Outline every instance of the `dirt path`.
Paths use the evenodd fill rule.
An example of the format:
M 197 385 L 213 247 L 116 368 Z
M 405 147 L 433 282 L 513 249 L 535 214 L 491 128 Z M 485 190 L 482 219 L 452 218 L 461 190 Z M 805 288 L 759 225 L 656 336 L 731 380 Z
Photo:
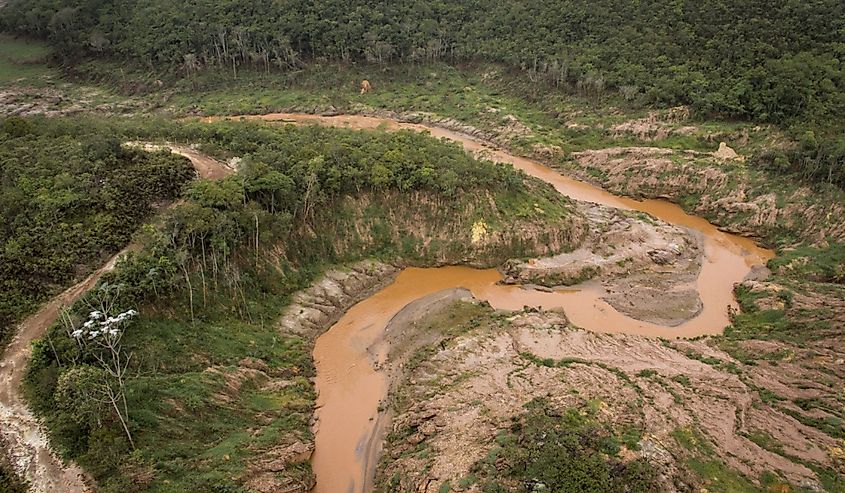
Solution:
M 128 251 L 123 250 L 112 258 L 103 266 L 81 282 L 66 290 L 20 324 L 18 331 L 6 349 L 4 361 L 0 365 L 0 432 L 13 466 L 30 484 L 33 491 L 54 491 L 77 492 L 88 491 L 82 470 L 74 465 L 65 466 L 50 448 L 46 435 L 35 417 L 27 407 L 19 391 L 31 352 L 31 343 L 43 335 L 46 330 L 58 317 L 62 307 L 71 304 L 95 284 L 103 274 L 112 270 L 119 258 Z
M 205 179 L 221 179 L 229 175 L 235 171 L 235 167 L 234 163 L 225 163 L 211 157 L 190 146 L 167 143 L 135 142 L 128 142 L 124 145 L 131 147 L 138 147 L 150 152 L 168 149 L 173 153 L 180 155 L 189 159 L 194 167 L 199 177 Z
M 71 493 L 92 491 L 82 470 L 74 464 L 63 464 L 61 460 L 50 448 L 46 432 L 28 408 L 20 392 L 20 386 L 25 374 L 28 361 L 31 355 L 31 343 L 44 335 L 47 329 L 58 318 L 61 308 L 71 304 L 96 284 L 102 275 L 112 270 L 121 256 L 129 252 L 134 247 L 130 245 L 110 259 L 105 264 L 82 281 L 58 295 L 21 323 L 15 335 L 5 350 L 3 360 L 0 364 L 0 439 L 16 472 L 29 482 L 32 492 L 54 492 Z M 169 148 L 173 151 L 190 159 L 200 177 L 215 179 L 229 175 L 234 171 L 228 166 L 189 148 L 177 146 Z M 148 144 L 143 147 L 148 150 L 157 150 L 165 147 Z

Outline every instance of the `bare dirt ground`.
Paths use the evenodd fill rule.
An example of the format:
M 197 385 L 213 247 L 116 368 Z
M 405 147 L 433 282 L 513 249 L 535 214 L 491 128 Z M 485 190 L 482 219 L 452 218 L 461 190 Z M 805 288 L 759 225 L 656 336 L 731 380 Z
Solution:
M 192 163 L 199 177 L 205 179 L 221 179 L 231 174 L 236 171 L 239 160 L 234 158 L 228 162 L 222 162 L 203 153 L 193 146 L 168 143 L 132 142 L 128 142 L 123 145 L 130 147 L 138 147 L 150 152 L 165 150 L 166 149 L 173 153 L 188 158 Z
M 602 298 L 617 310 L 635 319 L 670 326 L 675 326 L 694 317 L 701 311 L 702 303 L 695 285 L 701 268 L 703 245 L 700 237 L 688 230 L 656 220 L 645 214 L 603 207 L 594 204 L 578 203 L 592 227 L 580 248 L 572 252 L 510 265 L 505 268 L 505 283 L 532 284 L 558 289 L 592 279 L 600 280 L 607 294 Z
M 288 332 L 302 336 L 313 341 L 333 324 L 354 304 L 368 297 L 394 280 L 399 271 L 398 267 L 375 261 L 362 261 L 351 266 L 346 270 L 333 270 L 326 273 L 312 286 L 295 294 L 291 303 L 277 325 Z
M 407 305 L 391 319 L 385 328 L 381 338 L 368 349 L 375 368 L 383 373 L 387 378 L 390 391 L 395 392 L 399 387 L 405 376 L 405 368 L 414 353 L 421 348 L 437 344 L 446 337 L 443 333 L 436 331 L 428 331 L 426 322 L 432 315 L 441 313 L 458 301 L 472 302 L 473 298 L 469 290 L 461 288 L 454 288 L 430 294 Z M 365 483 L 365 491 L 371 491 L 374 486 L 373 482 L 379 458 L 382 451 L 382 443 L 391 424 L 392 412 L 385 407 L 386 411 L 380 414 L 379 421 L 368 441 L 365 468 L 367 475 Z
M 545 397 L 564 407 L 598 406 L 601 421 L 613 427 L 636 427 L 644 432 L 637 451 L 623 451 L 620 456 L 644 457 L 659 470 L 659 491 L 696 491 L 708 485 L 688 472 L 684 462 L 696 454 L 673 437 L 680 432 L 695 437 L 693 430 L 713 445 L 714 458 L 753 479 L 772 471 L 788 483 L 821 492 L 820 481 L 811 466 L 843 471 L 842 442 L 790 416 L 788 405 L 763 401 L 759 389 L 773 389 L 783 395 L 804 385 L 811 388 L 798 392 L 817 395 L 817 382 L 820 375 L 797 360 L 768 365 L 746 366 L 710 344 L 709 340 L 662 342 L 658 339 L 627 335 L 605 335 L 571 328 L 561 313 L 543 312 L 500 316 L 497 330 L 473 330 L 441 347 L 409 373 L 406 383 L 392 398 L 402 404 L 393 422 L 394 439 L 387 446 L 378 479 L 383 491 L 390 478 L 401 478 L 400 491 L 439 491 L 447 481 L 455 489 L 459 479 L 470 475 L 471 468 L 494 447 L 497 432 L 507 428 L 533 397 Z M 763 449 L 753 437 L 766 437 L 774 447 Z M 568 364 L 541 365 L 536 362 L 547 358 Z M 766 350 L 783 350 L 781 343 L 769 343 Z M 477 484 L 456 490 L 480 491 Z M 843 384 L 841 372 L 836 382 Z
M 698 129 L 694 126 L 682 124 L 690 118 L 690 109 L 685 107 L 676 107 L 664 112 L 651 112 L 645 117 L 626 121 L 611 128 L 611 132 L 617 135 L 629 134 L 635 136 L 641 140 L 646 141 L 662 140 L 674 135 L 693 135 Z
M 638 453 L 660 467 L 665 491 L 690 489 L 696 486 L 681 463 L 692 454 L 671 436 L 677 430 L 696 429 L 717 446 L 718 458 L 733 468 L 752 477 L 773 470 L 791 483 L 818 490 L 819 477 L 807 464 L 843 472 L 843 443 L 794 417 L 838 418 L 825 408 L 842 405 L 842 348 L 834 330 L 829 344 L 804 348 L 771 341 L 745 341 L 749 351 L 778 355 L 786 352 L 790 357 L 746 366 L 711 344 L 711 339 L 670 342 L 635 336 L 605 335 L 571 329 L 561 313 L 518 314 L 493 332 L 471 332 L 438 351 L 408 376 L 408 384 L 396 391 L 409 405 L 400 411 L 393 427 L 410 438 L 391 444 L 386 453 L 393 461 L 381 475 L 383 479 L 400 470 L 407 485 L 435 492 L 445 481 L 462 477 L 489 450 L 496 433 L 534 396 L 547 395 L 567 405 L 584 405 L 584 395 L 599 403 L 607 423 L 635 425 L 646 431 Z M 700 246 L 694 237 L 664 224 L 654 224 L 619 213 L 589 211 L 602 226 L 591 233 L 594 245 L 573 253 L 519 266 L 514 275 L 536 276 L 569 280 L 584 275 L 584 265 L 596 264 L 609 289 L 608 302 L 632 315 L 672 324 L 668 311 L 696 311 L 697 294 L 683 285 L 700 267 Z M 345 310 L 394 278 L 397 268 L 371 262 L 331 273 L 296 298 L 281 324 L 313 339 L 331 325 Z M 676 166 L 665 150 L 610 150 L 579 154 L 579 161 L 607 172 L 615 188 L 624 188 L 627 166 L 635 165 L 647 169 L 632 173 L 642 181 L 623 193 L 646 192 Z M 713 199 L 708 203 L 752 213 L 752 225 L 735 227 L 746 233 L 778 219 L 773 196 L 742 203 L 743 197 L 730 203 Z M 728 179 L 716 169 L 705 169 L 701 186 L 724 185 Z M 763 448 L 748 436 L 765 432 L 781 447 L 782 453 Z M 525 356 L 572 360 L 573 364 L 551 367 L 537 365 Z M 658 310 L 637 312 L 628 308 L 631 302 L 650 298 Z M 26 435 L 38 427 L 15 410 L 13 418 Z M 796 306 L 830 303 L 834 310 L 845 311 L 835 300 L 805 300 L 796 295 Z M 70 473 L 53 459 L 59 472 L 40 471 L 46 480 L 59 481 Z M 671 182 L 677 193 L 700 184 L 684 177 Z M 770 302 L 777 303 L 777 287 L 757 280 L 753 288 L 775 293 Z M 455 122 L 455 129 L 486 139 L 494 137 Z M 435 453 L 403 455 L 406 450 L 427 445 Z M 647 268 L 648 278 L 624 277 L 637 268 Z M 796 405 L 795 398 L 826 403 L 822 407 Z M 810 218 L 828 216 L 836 210 L 810 210 Z M 16 387 L 4 379 L 2 388 L 18 399 Z M 34 337 L 49 324 L 46 320 L 35 324 Z M 785 399 L 763 399 L 763 389 Z M 659 303 L 673 304 L 672 310 L 659 310 Z M 616 159 L 632 152 L 638 160 Z M 187 157 L 196 150 L 174 149 Z M 42 434 L 43 452 L 50 453 Z M 14 450 L 29 450 L 22 444 Z
M 0 436 L 15 471 L 27 481 L 34 492 L 65 492 L 69 493 L 90 491 L 88 480 L 77 466 L 70 464 L 63 464 L 60 458 L 50 449 L 47 433 L 28 408 L 20 392 L 20 386 L 25 374 L 27 363 L 31 354 L 31 343 L 42 336 L 50 325 L 56 321 L 62 307 L 71 304 L 96 284 L 100 277 L 113 269 L 119 258 L 134 246 L 130 246 L 113 257 L 104 265 L 82 281 L 63 292 L 21 323 L 15 335 L 3 354 L 3 360 L 0 365 Z M 176 148 L 172 151 L 189 158 L 199 174 L 209 178 L 220 178 L 233 172 L 230 167 L 190 149 Z
M 9 116 L 25 116 L 41 115 L 49 117 L 66 116 L 82 113 L 91 112 L 102 114 L 118 114 L 126 116 L 151 109 L 149 103 L 134 98 L 122 98 L 106 102 L 103 93 L 95 89 L 85 89 L 80 93 L 72 94 L 60 87 L 47 87 L 43 88 L 27 87 L 7 87 L 0 90 L 0 115 Z
M 761 236 L 761 232 L 780 228 L 795 231 L 801 238 L 819 244 L 832 240 L 845 241 L 845 221 L 840 220 L 845 214 L 845 204 L 832 200 L 813 200 L 817 193 L 806 187 L 797 188 L 790 196 L 779 197 L 773 192 L 763 193 L 745 174 L 738 180 L 720 167 L 717 158 L 692 152 L 678 152 L 666 149 L 646 147 L 616 148 L 575 152 L 574 157 L 580 169 L 566 169 L 580 174 L 589 181 L 599 181 L 601 185 L 611 191 L 632 196 L 661 197 L 677 202 L 689 196 L 698 196 L 693 208 L 697 214 L 714 219 L 726 231 L 751 236 Z M 595 174 L 586 173 L 588 169 L 596 171 L 602 178 L 597 179 Z

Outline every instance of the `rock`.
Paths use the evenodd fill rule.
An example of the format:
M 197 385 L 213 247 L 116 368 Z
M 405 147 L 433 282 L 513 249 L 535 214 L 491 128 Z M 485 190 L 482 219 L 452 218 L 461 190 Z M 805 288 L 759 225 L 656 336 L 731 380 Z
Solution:
M 772 273 L 770 269 L 765 266 L 761 265 L 754 265 L 751 270 L 742 281 L 766 281 L 770 277 Z
M 436 424 L 432 421 L 428 421 L 419 427 L 419 432 L 426 436 L 433 435 L 437 430 Z
M 799 487 L 803 489 L 816 492 L 821 492 L 825 491 L 823 487 L 816 481 L 809 479 L 805 479 L 799 483 Z
M 422 435 L 420 434 L 416 434 L 407 438 L 406 441 L 409 445 L 416 445 L 422 442 L 426 438 Z
M 711 154 L 718 159 L 727 160 L 736 160 L 740 159 L 740 157 L 735 150 L 730 147 L 724 142 L 720 142 L 719 149 Z
M 322 116 L 337 116 L 342 114 L 335 106 L 331 105 L 323 111 L 319 113 Z
M 250 491 L 255 491 L 259 493 L 306 493 L 312 490 L 315 484 L 315 480 L 313 475 L 307 477 L 301 480 L 295 480 L 291 478 L 280 479 L 275 473 L 268 472 L 258 474 L 254 474 L 246 483 Z
M 527 290 L 533 290 L 543 292 L 552 293 L 553 289 L 550 287 L 534 284 L 526 284 L 522 287 Z
M 276 472 L 285 470 L 288 466 L 302 463 L 309 460 L 314 450 L 314 444 L 297 441 L 280 449 L 275 449 L 269 452 L 270 459 L 262 463 L 256 468 L 258 470 Z
M 661 464 L 670 464 L 674 462 L 673 456 L 665 449 L 652 439 L 644 438 L 638 444 L 640 448 L 640 455 L 644 458 L 651 462 Z
M 267 363 L 260 359 L 250 357 L 246 357 L 239 361 L 238 365 L 243 368 L 247 368 L 256 370 L 261 371 L 268 374 L 271 370 Z
M 296 442 L 286 448 L 284 452 L 288 455 L 288 462 L 291 464 L 298 464 L 309 460 L 314 449 L 314 443 Z
M 666 250 L 659 250 L 655 249 L 647 252 L 648 256 L 650 257 L 653 262 L 659 265 L 665 265 L 674 263 L 676 254 L 670 251 Z

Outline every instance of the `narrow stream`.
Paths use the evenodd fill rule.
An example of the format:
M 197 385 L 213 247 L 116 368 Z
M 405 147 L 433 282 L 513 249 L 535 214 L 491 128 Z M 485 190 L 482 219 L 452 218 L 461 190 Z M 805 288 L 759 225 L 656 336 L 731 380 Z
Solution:
M 774 253 L 756 245 L 752 240 L 722 232 L 703 218 L 687 214 L 679 206 L 660 200 L 639 201 L 614 195 L 602 189 L 564 176 L 535 161 L 505 153 L 469 136 L 440 128 L 373 117 L 351 116 L 322 117 L 313 115 L 279 113 L 240 118 L 303 124 L 315 124 L 355 129 L 410 130 L 429 132 L 433 136 L 461 143 L 468 152 L 481 153 L 489 159 L 510 164 L 530 175 L 552 184 L 559 192 L 572 198 L 621 209 L 645 212 L 674 225 L 682 226 L 701 233 L 704 243 L 704 258 L 696 285 L 704 307 L 698 316 L 676 327 L 666 327 L 636 320 L 621 314 L 601 299 L 600 285 L 549 293 L 496 284 L 502 277 L 497 271 L 455 267 L 404 270 L 393 284 L 353 307 L 327 332 L 317 340 L 314 355 L 317 372 L 318 422 L 312 466 L 317 478 L 316 493 L 360 492 L 369 491 L 378 456 L 379 426 L 384 426 L 379 408 L 388 391 L 387 377 L 375 369 L 368 353 L 378 354 L 380 336 L 390 319 L 407 304 L 428 294 L 449 288 L 463 287 L 498 309 L 520 309 L 524 306 L 564 309 L 568 318 L 577 326 L 598 332 L 616 332 L 674 338 L 720 333 L 729 322 L 729 307 L 736 307 L 732 285 L 741 281 L 754 265 L 764 264 Z

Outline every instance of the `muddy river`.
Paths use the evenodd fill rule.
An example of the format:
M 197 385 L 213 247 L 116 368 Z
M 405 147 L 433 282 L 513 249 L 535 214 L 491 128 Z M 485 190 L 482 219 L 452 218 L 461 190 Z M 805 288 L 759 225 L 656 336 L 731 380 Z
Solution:
M 636 320 L 618 312 L 601 299 L 604 290 L 597 283 L 550 293 L 497 284 L 501 277 L 498 271 L 455 267 L 404 270 L 393 284 L 350 309 L 339 322 L 317 340 L 314 355 L 317 372 L 318 403 L 315 452 L 311 461 L 317 480 L 316 493 L 359 492 L 370 490 L 386 418 L 380 406 L 389 391 L 387 377 L 377 370 L 373 355 L 385 354 L 380 337 L 390 319 L 407 304 L 428 294 L 454 287 L 468 288 L 475 297 L 488 301 L 495 308 L 520 309 L 526 306 L 564 309 L 568 318 L 576 325 L 590 330 L 667 337 L 686 337 L 720 333 L 729 322 L 729 308 L 734 307 L 733 285 L 743 279 L 754 265 L 764 264 L 774 253 L 756 246 L 752 240 L 722 232 L 704 219 L 685 213 L 679 206 L 660 200 L 639 201 L 614 195 L 600 188 L 565 177 L 538 162 L 506 153 L 472 137 L 440 128 L 364 116 L 341 116 L 327 117 L 299 114 L 269 114 L 242 118 L 279 122 L 325 125 L 355 129 L 410 130 L 429 132 L 433 136 L 461 143 L 465 149 L 495 161 L 508 163 L 530 175 L 552 184 L 559 192 L 572 198 L 621 209 L 645 212 L 672 224 L 695 230 L 703 238 L 704 258 L 696 285 L 704 307 L 698 316 L 676 327 L 666 327 Z

